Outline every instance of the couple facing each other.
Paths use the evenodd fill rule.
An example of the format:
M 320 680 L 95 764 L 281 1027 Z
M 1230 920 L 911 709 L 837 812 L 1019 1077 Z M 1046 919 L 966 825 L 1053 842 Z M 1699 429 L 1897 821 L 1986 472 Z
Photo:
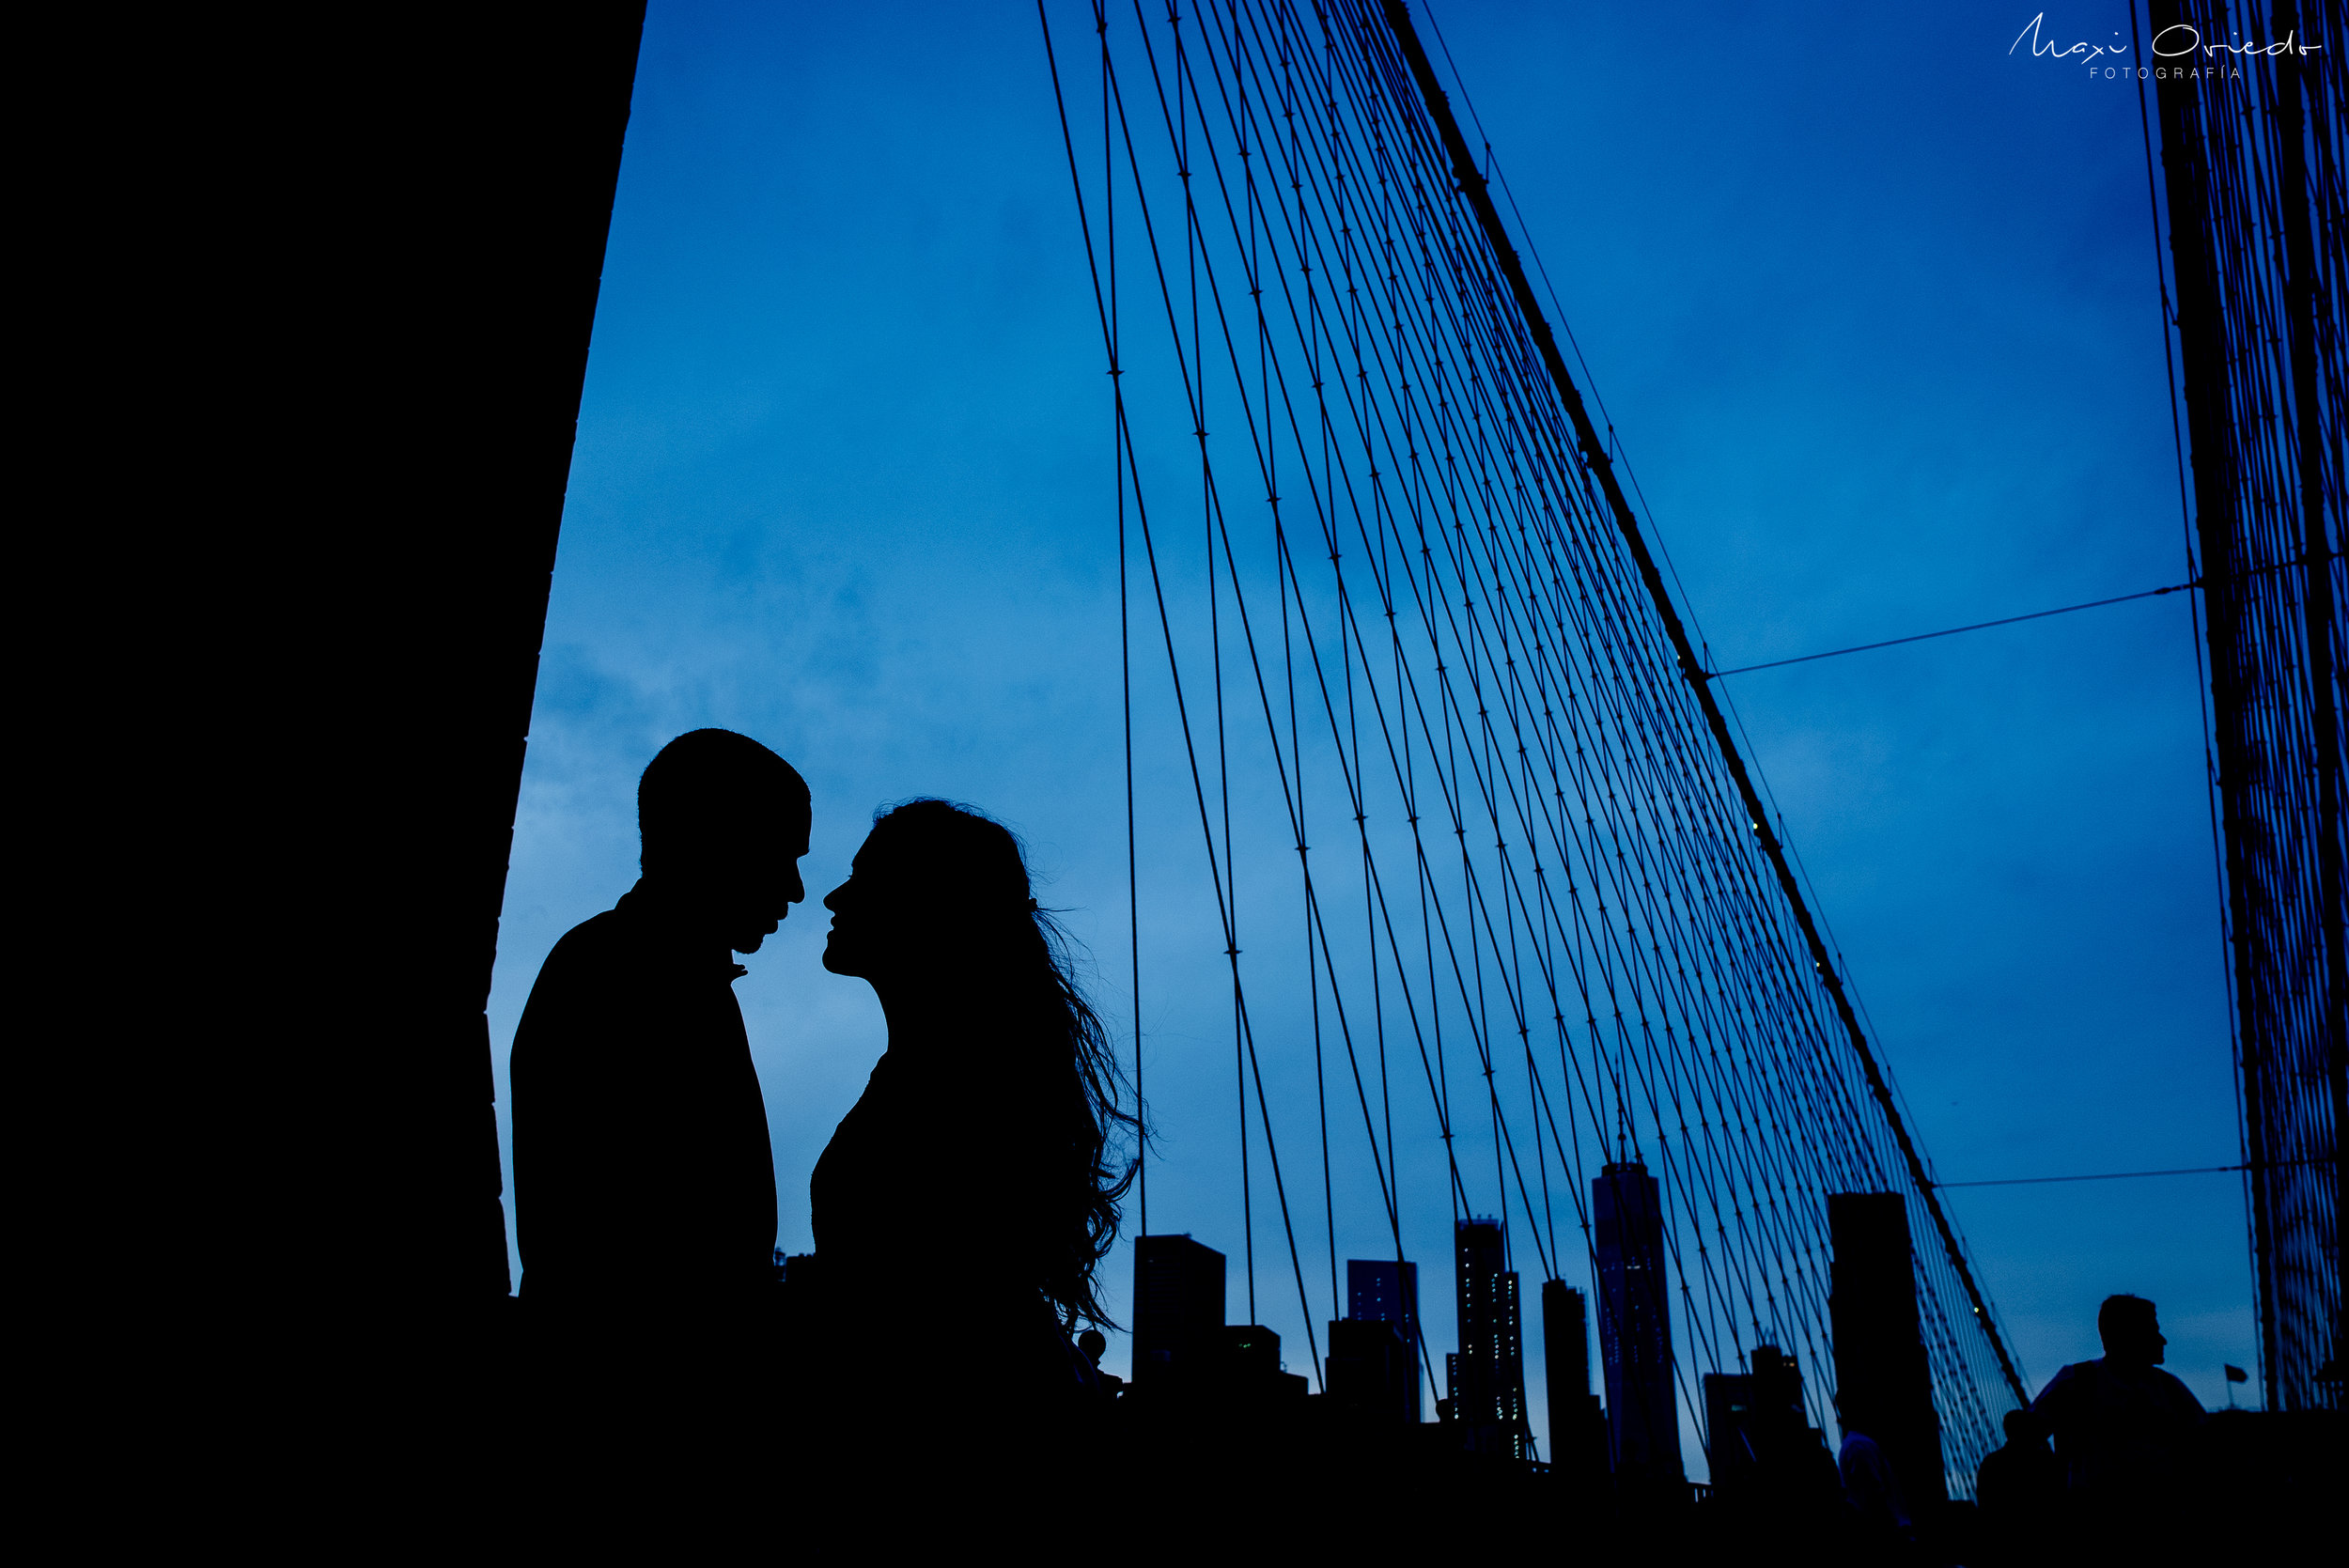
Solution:
M 1058 930 L 1034 899 L 1019 839 L 985 815 L 940 800 L 916 800 L 879 813 L 845 881 L 821 901 L 833 914 L 823 967 L 870 984 L 887 1017 L 888 1048 L 817 1165 L 810 1185 L 814 1267 L 775 1287 L 776 1190 L 764 1099 L 731 982 L 805 893 L 798 863 L 809 849 L 810 795 L 797 770 L 755 740 L 708 728 L 672 740 L 644 771 L 638 796 L 643 877 L 614 908 L 571 930 L 547 957 L 516 1033 L 511 1068 L 516 1213 L 525 1305 L 542 1318 L 725 1325 L 801 1342 L 778 1348 L 816 1379 L 852 1379 L 865 1396 L 888 1397 L 893 1367 L 950 1320 L 956 1339 L 981 1351 L 921 1372 L 925 1398 L 954 1392 L 1037 1410 L 1081 1397 L 1090 1374 L 1067 1338 L 1080 1319 L 1103 1320 L 1094 1272 L 1113 1240 L 1128 1172 L 1113 1161 L 1117 1075 L 1103 1027 L 1076 986 Z

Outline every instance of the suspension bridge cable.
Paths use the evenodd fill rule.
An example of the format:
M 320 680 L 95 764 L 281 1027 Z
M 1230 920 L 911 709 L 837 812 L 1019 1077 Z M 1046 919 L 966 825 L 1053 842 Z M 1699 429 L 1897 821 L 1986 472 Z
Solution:
M 1389 21 L 1362 0 L 1233 0 L 1152 18 L 1137 0 L 1133 19 L 1165 141 L 1153 151 L 1128 120 L 1106 10 L 1098 7 L 1105 182 L 1128 186 L 1168 331 L 1159 350 L 1120 334 L 1113 254 L 1096 255 L 1082 167 L 1069 162 L 1112 379 L 1121 539 L 1142 550 L 1174 699 L 1163 732 L 1144 724 L 1121 595 L 1135 819 L 1143 823 L 1149 736 L 1182 745 L 1229 977 L 1243 1161 L 1262 1138 L 1309 1348 L 1314 1307 L 1278 1137 L 1308 1092 L 1322 1161 L 1328 1297 L 1336 1312 L 1342 1168 L 1370 1175 L 1390 1253 L 1404 1264 L 1427 1198 L 1402 1157 L 1423 1135 L 1440 1160 L 1449 1219 L 1495 1214 L 1511 1254 L 1552 1278 L 1598 1271 L 1589 1197 L 1597 1162 L 1644 1160 L 1665 1200 L 1677 1401 L 1692 1412 L 1698 1373 L 1740 1368 L 1751 1344 L 1781 1343 L 1803 1360 L 1814 1410 L 1832 1386 L 1824 1199 L 1831 1191 L 1912 1187 L 1887 1099 L 1844 1035 L 1816 935 L 1797 919 L 1747 786 L 1746 806 L 1609 495 L 1492 241 Z M 1986 1350 L 1940 1252 L 1919 1248 L 1921 1313 L 1956 1476 L 1996 1442 Z M 1177 490 L 1169 533 L 1141 488 L 1176 428 L 1197 466 L 1198 533 Z M 1388 1064 L 1389 1032 L 1420 1064 L 1429 1121 L 1407 1123 Z M 1201 661 L 1217 686 L 1214 780 L 1190 709 Z M 1178 188 L 1185 240 L 1180 270 L 1153 213 L 1153 190 Z M 1193 1005 L 1174 992 L 1153 1001 L 1159 1039 L 1174 1040 Z M 1354 836 L 1340 870 L 1308 833 L 1344 819 Z M 1139 855 L 1128 836 L 1139 1021 Z M 1328 1105 L 1333 1068 L 1361 1142 Z M 1237 930 L 1245 917 L 1262 953 L 1242 967 Z M 1242 1209 L 1252 1253 L 1252 1180 L 1242 1171 Z M 1427 1335 L 1414 1345 L 1426 1382 L 1438 1383 Z M 1286 920 L 1258 914 L 1274 896 L 1297 898 Z M 1069 142 L 1068 102 L 1055 64 L 1054 97 Z
M 1455 63 L 1452 61 L 1439 23 L 1431 10 L 1426 10 L 1429 23 L 1435 29 L 1448 65 L 1452 67 L 1455 85 L 1477 124 L 1480 136 L 1484 137 L 1486 159 L 1484 172 L 1486 179 L 1498 181 L 1513 213 L 1517 217 L 1520 233 L 1527 229 L 1522 212 L 1517 209 L 1513 190 L 1483 128 L 1471 97 L 1468 93 Z M 1655 520 L 1641 488 L 1601 396 L 1594 384 L 1593 392 L 1602 417 L 1606 422 L 1608 453 L 1622 467 L 1625 477 L 1629 480 L 1643 510 L 1647 511 L 1650 527 L 1654 529 Z M 1566 332 L 1568 341 L 1588 382 L 1590 368 L 1562 311 L 1557 312 L 1560 327 Z M 1557 308 L 1558 303 L 1554 285 L 1550 281 L 1537 248 L 1532 246 L 1529 241 L 1528 249 L 1548 292 L 1553 310 Z M 1662 551 L 1667 569 L 1671 571 L 1675 584 L 1680 585 L 1677 569 L 1659 534 L 1657 537 L 1657 549 Z M 1742 717 L 1736 716 L 1734 704 L 1730 703 L 1724 691 L 1722 704 L 1729 709 L 1749 750 L 1751 746 L 1750 737 L 1745 737 Z M 1785 847 L 1794 860 L 1798 876 L 1806 886 L 1810 883 L 1807 869 L 1802 866 L 1799 855 L 1790 843 Z M 1866 1015 L 1865 1005 L 1853 986 L 1849 975 L 1843 976 L 1846 988 L 1850 990 L 1864 1020 Z M 1709 644 L 1704 642 L 1700 629 L 1698 632 L 1698 645 L 1705 650 L 1704 663 L 1711 663 Z M 1766 780 L 1762 777 L 1758 764 L 1753 768 L 1757 781 L 1761 783 L 1766 794 L 1769 793 Z M 1920 1267 L 1930 1267 L 1929 1255 L 1920 1255 Z M 2195 609 L 2198 647 L 2199 644 L 2199 605 Z M 1834 956 L 1840 972 L 1842 965 L 1840 948 Z M 1831 931 L 1827 933 L 1831 945 L 1833 941 Z M 1686 596 L 1686 585 L 1681 585 L 1681 593 Z M 1783 842 L 1782 817 L 1780 831 Z M 1894 1083 L 1894 1094 L 1899 1094 L 1898 1085 Z M 1692 614 L 1690 624 L 1694 629 L 1696 624 Z M 1983 1419 L 1987 1420 L 1987 1412 L 1981 1412 Z M 1888 1080 L 1891 1078 L 1888 1069 L 1886 1075 Z M 1826 924 L 1822 919 L 1821 924 L 1824 930 Z
M 1388 20 L 1411 64 L 1430 111 L 1442 129 L 1455 160 L 1456 176 L 1486 227 L 1493 253 L 1506 272 L 1579 435 L 1587 458 L 1640 563 L 1663 620 L 1751 810 L 1760 817 L 1761 806 L 1718 712 L 1705 691 L 1694 655 L 1637 532 L 1637 524 L 1612 476 L 1611 467 L 1540 318 L 1538 310 L 1455 124 L 1452 123 L 1423 51 L 1419 48 L 1401 0 L 1383 0 Z M 2018 1400 L 2028 1396 L 1987 1314 L 1987 1309 L 1937 1203 L 1933 1200 L 1922 1164 L 1885 1087 L 1872 1049 L 1827 958 L 1827 952 L 1767 826 L 1757 819 L 1756 832 L 1779 866 L 1788 899 L 1811 940 L 1813 955 L 1843 1016 L 1855 1048 L 1926 1201 L 1956 1268 Z

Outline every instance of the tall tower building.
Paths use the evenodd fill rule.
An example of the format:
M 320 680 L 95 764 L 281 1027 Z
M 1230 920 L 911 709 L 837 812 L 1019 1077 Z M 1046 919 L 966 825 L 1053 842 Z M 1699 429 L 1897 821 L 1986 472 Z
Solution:
M 1221 1355 L 1225 1319 L 1225 1255 L 1192 1240 L 1188 1234 L 1158 1234 L 1136 1237 L 1135 1265 L 1133 1374 L 1137 1386 L 1162 1386 L 1197 1373 Z
M 1416 1263 L 1389 1260 L 1348 1260 L 1346 1266 L 1347 1293 L 1347 1318 L 1351 1321 L 1391 1324 L 1403 1345 L 1404 1362 L 1401 1374 L 1408 1378 L 1408 1420 L 1414 1424 L 1423 1421 L 1423 1387 L 1419 1372 L 1423 1354 Z
M 1591 1390 L 1587 1302 L 1583 1292 L 1559 1280 L 1545 1281 L 1541 1294 L 1550 1462 L 1579 1482 L 1603 1477 L 1607 1469 L 1607 1434 L 1599 1399 Z
M 1830 1319 L 1834 1341 L 1837 1395 L 1845 1432 L 1857 1427 L 1877 1443 L 1912 1504 L 1946 1501 L 1948 1494 L 1927 1351 L 1922 1343 L 1906 1201 L 1900 1193 L 1831 1193 L 1827 1200 L 1832 1246 Z
M 1563 1400 L 1580 1400 L 1591 1393 L 1590 1383 L 1586 1302 L 1583 1292 L 1558 1280 L 1549 1280 L 1541 1286 L 1547 1392 L 1554 1413 Z
M 1359 1259 L 1347 1261 L 1347 1314 L 1348 1318 L 1394 1323 L 1416 1352 L 1420 1338 L 1416 1263 Z
M 1608 1164 L 1593 1184 L 1600 1338 L 1605 1371 L 1610 1443 L 1618 1475 L 1661 1481 L 1684 1479 L 1672 1369 L 1668 1287 L 1663 1253 L 1663 1225 L 1658 1185 L 1639 1161 Z
M 1465 1439 L 1474 1451 L 1525 1458 L 1528 1449 L 1517 1275 L 1506 1267 L 1505 1237 L 1499 1220 L 1472 1219 L 1455 1223 L 1455 1257 L 1459 1352 L 1448 1358 L 1453 1420 L 1466 1427 Z

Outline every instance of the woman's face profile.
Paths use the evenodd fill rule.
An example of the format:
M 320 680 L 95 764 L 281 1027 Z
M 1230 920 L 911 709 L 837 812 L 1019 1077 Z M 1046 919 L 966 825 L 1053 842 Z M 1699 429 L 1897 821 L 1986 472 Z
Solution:
M 850 877 L 821 900 L 832 916 L 822 961 L 829 972 L 873 981 L 884 979 L 910 945 L 910 908 L 915 896 L 900 857 L 890 854 L 888 845 L 875 843 L 876 836 L 869 838 L 852 861 Z

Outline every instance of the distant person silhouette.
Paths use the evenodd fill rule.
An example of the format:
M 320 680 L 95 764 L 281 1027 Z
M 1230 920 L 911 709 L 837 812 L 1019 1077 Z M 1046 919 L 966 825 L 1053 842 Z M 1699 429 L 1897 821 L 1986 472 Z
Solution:
M 2032 1404 L 2032 1412 L 2053 1435 L 2072 1500 L 2096 1513 L 2166 1514 L 2181 1501 L 2179 1487 L 2192 1479 L 2193 1447 L 2206 1412 L 2183 1383 L 2160 1367 L 2166 1347 L 2154 1302 L 2130 1295 L 2116 1295 L 2104 1301 L 2097 1316 L 2105 1357 L 2061 1367 Z
M 1078 1335 L 1076 1342 L 1080 1353 L 1094 1370 L 1104 1392 L 1112 1395 L 1124 1386 L 1125 1380 L 1114 1374 L 1101 1372 L 1098 1364 L 1108 1349 L 1108 1338 L 1097 1327 L 1088 1327 Z
M 1913 1521 L 1890 1463 L 1870 1432 L 1877 1423 L 1878 1412 L 1867 1402 L 1848 1394 L 1837 1402 L 1844 1435 L 1835 1461 L 1845 1501 L 1856 1520 L 1859 1542 L 1881 1551 L 1895 1551 L 1910 1540 Z
M 614 908 L 570 930 L 546 958 L 517 1031 L 511 1066 L 517 1221 L 524 1301 L 542 1311 L 704 1313 L 772 1295 L 776 1198 L 766 1110 L 732 982 L 746 972 L 729 954 L 755 952 L 804 893 L 798 863 L 808 848 L 810 796 L 799 773 L 764 745 L 729 731 L 704 728 L 670 741 L 644 771 L 638 792 L 643 877 Z
M 2048 1449 L 2046 1428 L 2030 1409 L 2009 1410 L 2002 1419 L 2006 1443 L 1984 1457 L 1977 1470 L 1976 1502 L 1986 1543 L 2000 1561 L 2030 1561 L 2061 1514 L 2065 1489 L 2064 1464 Z
M 888 1048 L 815 1168 L 810 1187 L 817 1316 L 832 1344 L 879 1347 L 817 1368 L 854 1440 L 885 1445 L 916 1421 L 944 1449 L 940 1434 L 967 1422 L 972 1460 L 1004 1462 L 1022 1440 L 1064 1432 L 1099 1391 L 1093 1369 L 1068 1339 L 1078 1321 L 1107 1322 L 1094 1272 L 1113 1241 L 1129 1172 L 1112 1159 L 1109 1135 L 1133 1120 L 1116 1105 L 1117 1074 L 1104 1029 L 1078 988 L 1055 923 L 1035 906 L 1019 839 L 980 813 L 939 800 L 915 800 L 879 815 L 845 883 L 822 900 L 832 914 L 824 967 L 870 983 L 888 1023 Z

